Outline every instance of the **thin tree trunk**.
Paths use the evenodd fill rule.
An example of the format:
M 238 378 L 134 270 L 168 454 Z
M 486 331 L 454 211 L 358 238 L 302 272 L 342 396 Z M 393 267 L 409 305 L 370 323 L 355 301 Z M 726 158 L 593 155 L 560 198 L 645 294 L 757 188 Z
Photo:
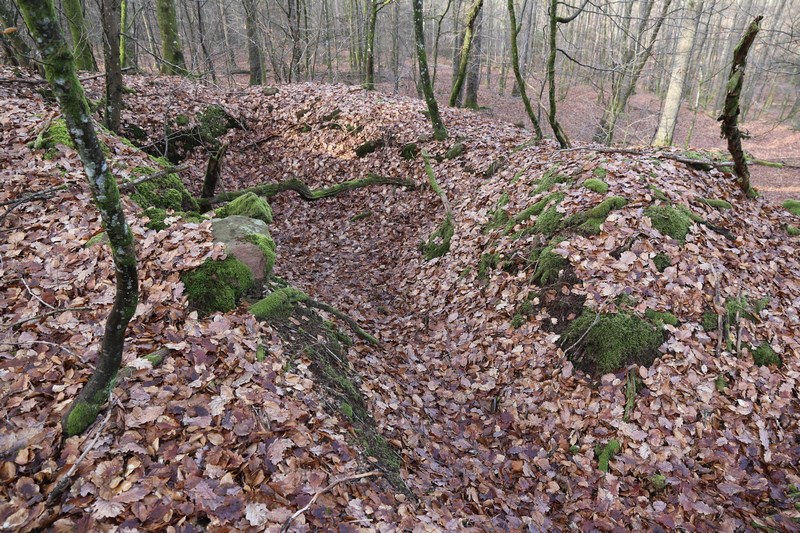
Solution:
M 738 117 L 740 113 L 739 102 L 742 89 L 748 53 L 760 29 L 760 23 L 764 16 L 757 16 L 751 23 L 734 50 L 733 61 L 727 85 L 727 94 L 722 114 L 718 120 L 722 122 L 721 129 L 722 136 L 727 139 L 728 149 L 732 156 L 734 163 L 734 168 L 740 188 L 749 196 L 753 196 L 753 191 L 750 182 L 750 176 L 741 142 L 742 134 L 738 127 Z
M 517 37 L 521 27 L 517 26 L 514 4 L 514 0 L 507 0 L 508 9 L 510 21 L 511 51 L 511 61 L 519 93 L 523 101 L 526 111 L 533 126 L 537 141 L 541 140 L 543 136 L 541 128 L 528 96 L 525 81 L 522 75 L 519 63 L 519 59 Z
M 248 47 L 249 74 L 249 85 L 259 85 L 263 83 L 263 60 L 261 52 L 259 31 L 257 15 L 257 9 L 254 0 L 243 0 L 245 15 L 246 34 Z
M 32 65 L 30 58 L 31 54 L 28 45 L 18 32 L 13 32 L 0 35 L 0 41 L 12 65 L 28 67 Z M 6 0 L 0 0 L 0 22 L 6 28 L 16 27 L 17 23 L 17 14 L 13 3 L 8 4 Z
M 63 0 L 63 6 L 65 15 L 70 29 L 70 33 L 72 37 L 75 65 L 78 70 L 93 71 L 97 71 L 97 65 L 92 52 L 82 5 L 80 0 Z
M 120 25 L 121 21 L 120 12 L 121 8 L 120 0 L 102 0 L 101 7 L 104 41 L 103 48 L 104 52 L 105 80 L 105 99 L 104 118 L 105 126 L 110 130 L 117 133 L 120 131 L 120 116 L 122 104 L 122 95 L 123 83 L 120 59 Z
M 94 129 L 91 113 L 73 64 L 72 56 L 60 32 L 55 11 L 51 0 L 18 0 L 28 27 L 38 46 L 44 62 L 46 76 L 57 98 L 71 137 L 82 161 L 94 202 L 100 213 L 104 228 L 109 240 L 116 273 L 116 293 L 113 305 L 106 322 L 102 343 L 94 372 L 66 413 L 62 423 L 62 431 L 68 436 L 80 434 L 93 423 L 108 398 L 121 363 L 127 325 L 135 312 L 138 300 L 138 283 L 136 257 L 133 235 L 126 222 L 115 177 L 111 172 Z
M 369 9 L 368 25 L 366 34 L 365 53 L 366 55 L 364 88 L 368 90 L 374 90 L 375 86 L 375 53 L 374 49 L 375 45 L 375 36 L 377 21 L 377 15 L 382 6 L 377 3 L 381 0 L 369 0 Z
M 547 62 L 548 94 L 549 102 L 549 108 L 548 119 L 554 134 L 562 149 L 567 148 L 571 146 L 570 142 L 557 119 L 556 88 L 555 78 L 556 42 L 557 25 L 559 21 L 557 14 L 558 0 L 551 0 L 550 4 L 549 25 L 549 52 Z
M 466 24 L 463 42 L 461 48 L 458 69 L 454 79 L 449 101 L 449 106 L 456 106 L 457 102 L 460 97 L 462 88 L 465 81 L 467 66 L 469 59 L 469 55 L 472 44 L 476 19 L 483 5 L 483 0 L 475 0 L 467 15 Z
M 206 64 L 206 69 L 211 75 L 212 80 L 215 84 L 217 80 L 212 58 L 207 45 L 205 36 L 206 32 L 203 20 L 202 7 L 201 0 L 196 0 L 196 9 L 198 29 L 201 50 Z
M 480 76 L 482 45 L 483 21 L 483 10 L 479 10 L 475 22 L 475 33 L 468 63 L 467 71 L 466 84 L 464 92 L 464 106 L 468 108 L 478 109 L 478 94 L 480 82 Z M 488 73 L 490 62 L 486 60 Z
M 415 37 L 420 78 L 420 84 L 428 109 L 434 132 L 434 139 L 439 140 L 443 140 L 447 138 L 447 132 L 439 114 L 438 105 L 435 98 L 432 87 L 428 68 L 424 34 L 423 13 L 423 0 L 412 0 L 413 6 Z
M 186 64 L 179 34 L 174 0 L 156 0 L 157 15 L 162 42 L 162 55 L 163 61 L 160 69 L 162 73 L 170 75 L 187 75 Z

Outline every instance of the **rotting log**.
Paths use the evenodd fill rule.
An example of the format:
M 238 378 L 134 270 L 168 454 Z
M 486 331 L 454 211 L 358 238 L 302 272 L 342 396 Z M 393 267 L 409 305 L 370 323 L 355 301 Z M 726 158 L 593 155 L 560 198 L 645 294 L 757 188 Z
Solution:
M 727 85 L 727 92 L 723 111 L 718 119 L 721 123 L 721 136 L 727 140 L 728 148 L 733 160 L 735 173 L 738 179 L 739 186 L 746 195 L 752 196 L 753 192 L 750 182 L 750 175 L 741 142 L 742 134 L 738 126 L 738 117 L 740 113 L 739 101 L 742 88 L 748 53 L 760 29 L 760 23 L 764 16 L 757 16 L 750 24 L 734 51 L 732 64 Z
M 371 173 L 365 178 L 351 180 L 331 186 L 315 189 L 311 189 L 302 181 L 297 178 L 293 178 L 277 183 L 269 183 L 244 189 L 238 191 L 226 192 L 209 199 L 199 199 L 200 207 L 207 207 L 212 205 L 230 201 L 245 194 L 250 193 L 269 198 L 286 191 L 294 191 L 305 201 L 314 201 L 334 196 L 360 188 L 377 185 L 389 185 L 414 189 L 415 185 L 413 181 L 403 179 L 388 177 Z
M 114 302 L 107 319 L 95 369 L 90 378 L 68 409 L 62 421 L 62 430 L 66 436 L 79 435 L 93 423 L 108 399 L 120 366 L 127 327 L 136 309 L 138 298 L 137 262 L 133 234 L 126 222 L 116 178 L 111 172 L 95 130 L 90 109 L 75 70 L 72 55 L 60 31 L 58 18 L 51 0 L 19 0 L 18 4 L 28 27 L 41 53 L 47 79 L 59 103 L 70 135 L 83 164 L 94 203 L 100 213 L 103 226 L 109 239 L 116 276 Z

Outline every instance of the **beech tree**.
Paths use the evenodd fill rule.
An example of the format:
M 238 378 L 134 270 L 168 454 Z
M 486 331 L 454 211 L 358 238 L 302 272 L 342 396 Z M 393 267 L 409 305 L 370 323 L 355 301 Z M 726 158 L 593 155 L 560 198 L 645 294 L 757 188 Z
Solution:
M 431 83 L 427 61 L 427 56 L 425 44 L 423 18 L 423 0 L 412 0 L 413 6 L 415 37 L 417 56 L 420 78 L 420 83 L 422 90 L 428 109 L 434 132 L 434 137 L 437 141 L 446 139 L 448 135 L 439 113 L 438 106 Z
M 80 0 L 64 0 L 62 4 L 69 28 L 72 39 L 75 62 L 77 70 L 94 71 L 98 70 L 92 51 L 82 5 Z
M 109 240 L 116 273 L 116 294 L 112 308 L 108 316 L 95 370 L 63 417 L 62 430 L 66 436 L 79 435 L 92 424 L 110 395 L 121 362 L 127 325 L 135 312 L 138 300 L 137 265 L 133 235 L 126 221 L 116 180 L 111 172 L 94 128 L 92 117 L 83 89 L 77 77 L 72 53 L 61 33 L 52 0 L 18 0 L 25 22 L 40 52 L 47 79 L 57 99 L 71 138 L 81 158 L 94 202 L 101 215 L 102 223 Z
M 543 138 L 542 131 L 538 120 L 527 93 L 525 81 L 520 68 L 517 37 L 521 28 L 517 23 L 514 4 L 514 0 L 508 0 L 508 9 L 510 21 L 511 57 L 512 66 L 514 73 L 520 97 L 521 97 L 527 114 L 533 126 L 537 142 Z
M 470 52 L 472 46 L 476 21 L 483 5 L 483 0 L 475 0 L 467 14 L 466 25 L 463 42 L 460 53 L 458 67 L 454 78 L 449 101 L 449 106 L 456 106 L 458 100 L 460 96 L 466 76 Z
M 163 62 L 161 68 L 162 73 L 184 75 L 187 73 L 186 64 L 181 43 L 174 0 L 156 0 L 157 15 L 159 27 L 161 34 Z

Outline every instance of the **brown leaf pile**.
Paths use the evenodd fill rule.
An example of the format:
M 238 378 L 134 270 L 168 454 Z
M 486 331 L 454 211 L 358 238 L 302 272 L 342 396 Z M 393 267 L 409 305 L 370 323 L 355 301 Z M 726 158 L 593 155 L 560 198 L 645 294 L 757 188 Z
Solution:
M 341 86 L 293 85 L 268 98 L 257 88 L 230 93 L 173 79 L 125 78 L 137 92 L 127 98 L 126 120 L 143 126 L 156 140 L 167 117 L 196 114 L 207 103 L 221 103 L 249 128 L 232 132 L 222 181 L 226 190 L 297 176 L 314 188 L 375 173 L 416 180 L 420 189 L 371 188 L 308 204 L 288 193 L 274 199 L 279 276 L 354 317 L 385 344 L 380 350 L 358 344 L 349 353 L 382 433 L 404 458 L 403 477 L 420 502 L 407 502 L 377 478 L 339 484 L 293 524 L 299 530 L 339 527 L 345 530 L 653 530 L 734 531 L 765 525 L 784 531 L 797 529 L 798 512 L 788 491 L 800 482 L 799 245 L 782 230 L 794 217 L 763 199 L 748 201 L 737 192 L 729 176 L 650 158 L 557 151 L 549 144 L 513 150 L 526 140 L 525 131 L 457 110 L 444 110 L 451 141 L 432 143 L 421 102 Z M 57 530 L 109 530 L 115 527 L 190 531 L 208 526 L 216 531 L 275 528 L 336 478 L 364 471 L 368 462 L 347 440 L 347 424 L 327 412 L 302 355 L 285 353 L 274 331 L 241 312 L 200 319 L 186 312 L 178 273 L 221 251 L 211 247 L 208 225 L 177 224 L 160 233 L 147 230 L 132 216 L 140 257 L 143 300 L 129 334 L 126 362 L 167 344 L 174 352 L 160 368 L 140 368 L 116 394 L 121 405 L 84 463 L 55 517 L 43 505 L 53 482 L 78 456 L 93 436 L 69 439 L 56 456 L 59 417 L 89 372 L 113 292 L 109 254 L 100 246 L 83 248 L 97 228 L 75 153 L 67 149 L 51 162 L 25 147 L 55 108 L 30 92 L 1 88 L 9 119 L 2 120 L 2 201 L 56 185 L 67 185 L 54 199 L 22 205 L 3 225 L 0 362 L 4 419 L 0 441 L 0 527 L 14 530 L 48 522 Z M 567 195 L 558 208 L 568 215 L 598 204 L 603 197 L 578 186 L 601 164 L 608 173 L 609 193 L 626 197 L 629 204 L 610 215 L 598 237 L 571 236 L 558 247 L 582 281 L 568 288 L 597 310 L 614 310 L 618 294 L 634 296 L 639 314 L 649 307 L 678 316 L 654 366 L 637 369 L 645 387 L 625 422 L 625 373 L 590 378 L 574 369 L 543 324 L 554 320 L 542 310 L 516 330 L 509 325 L 517 307 L 534 291 L 529 272 L 492 269 L 487 280 L 477 279 L 477 266 L 483 252 L 510 258 L 526 254 L 537 238 L 513 239 L 484 231 L 491 209 L 506 191 L 512 215 L 539 199 L 529 195 L 535 181 L 555 164 L 577 184 L 557 186 Z M 744 342 L 768 342 L 784 361 L 783 368 L 755 366 L 749 354 L 715 353 L 716 336 L 698 325 L 704 308 L 740 294 L 771 299 L 757 320 L 742 322 Z M 467 146 L 463 156 L 433 164 L 453 207 L 456 229 L 449 255 L 426 263 L 417 248 L 444 217 L 438 196 L 426 187 L 422 162 L 400 157 L 402 144 L 414 141 L 437 157 L 459 139 Z M 693 225 L 684 247 L 654 229 L 642 210 L 653 202 L 651 184 L 737 238 L 732 242 L 705 226 Z M 623 445 L 606 474 L 598 470 L 593 448 L 615 438 Z M 120 173 L 144 156 L 107 137 Z M 198 151 L 185 178 L 195 191 L 200 188 L 206 155 Z M 354 147 L 381 137 L 385 147 L 360 159 Z M 735 209 L 720 212 L 699 202 L 699 198 L 727 199 Z M 660 274 L 651 259 L 661 251 L 677 260 Z M 54 311 L 50 308 L 91 307 L 42 317 L 13 328 L 9 325 Z M 483 171 L 503 159 L 504 169 L 487 179 Z M 254 358 L 259 342 L 269 347 L 263 363 Z M 729 385 L 720 392 L 714 384 L 721 374 Z M 652 483 L 654 474 L 665 476 L 664 489 Z M 292 371 L 284 363 L 298 356 Z

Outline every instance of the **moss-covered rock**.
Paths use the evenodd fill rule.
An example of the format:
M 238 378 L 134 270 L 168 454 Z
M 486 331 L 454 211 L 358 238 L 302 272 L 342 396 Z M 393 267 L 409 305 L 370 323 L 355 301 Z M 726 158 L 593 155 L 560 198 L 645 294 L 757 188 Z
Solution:
M 613 196 L 604 200 L 596 206 L 585 211 L 574 214 L 564 221 L 564 227 L 576 227 L 579 232 L 585 235 L 598 235 L 601 231 L 601 227 L 608 215 L 613 210 L 620 209 L 626 205 L 627 201 L 624 197 L 618 196 Z
M 427 241 L 421 245 L 422 252 L 426 260 L 431 260 L 438 257 L 442 257 L 449 252 L 451 244 L 451 240 L 454 234 L 454 223 L 451 215 L 448 214 L 443 221 L 438 227 L 429 237 Z
M 757 366 L 768 366 L 775 365 L 779 367 L 782 366 L 782 359 L 772 348 L 769 343 L 763 343 L 752 351 L 753 360 Z
M 216 214 L 217 218 L 224 218 L 234 215 L 257 219 L 269 224 L 273 223 L 273 213 L 271 207 L 267 201 L 251 192 L 248 192 L 216 210 Z
M 800 216 L 800 200 L 788 199 L 783 202 L 783 207 L 791 213 L 796 216 Z
M 267 236 L 260 234 L 253 233 L 246 236 L 244 240 L 257 246 L 261 252 L 265 259 L 266 263 L 264 270 L 264 277 L 268 279 L 271 274 L 277 258 L 276 251 L 276 245 L 271 236 Z
M 208 260 L 197 269 L 186 272 L 181 275 L 181 279 L 185 287 L 190 306 L 205 316 L 218 311 L 226 312 L 235 308 L 239 299 L 253 286 L 253 276 L 251 270 L 242 262 L 232 256 L 220 261 Z
M 664 342 L 664 332 L 657 327 L 629 312 L 599 314 L 586 308 L 579 317 L 570 323 L 560 341 L 561 345 L 570 351 L 567 355 L 577 367 L 589 373 L 603 374 L 617 370 L 633 363 L 648 365 L 657 357 L 659 346 Z
M 222 136 L 230 129 L 239 128 L 239 122 L 226 111 L 222 106 L 216 105 L 210 105 L 204 111 L 199 114 L 197 118 L 200 125 L 200 134 L 207 139 L 217 139 Z
M 68 131 L 65 120 L 62 118 L 53 121 L 44 129 L 38 135 L 33 144 L 33 148 L 38 150 L 41 149 L 49 151 L 59 145 L 65 146 L 69 148 L 75 148 Z
M 644 210 L 644 214 L 651 219 L 653 227 L 663 234 L 671 237 L 683 245 L 690 228 L 695 223 L 689 209 L 682 205 L 675 206 L 669 205 L 659 205 L 657 206 L 649 206 Z
M 235 257 L 246 265 L 252 273 L 255 288 L 257 288 L 270 277 L 276 261 L 276 245 L 270 234 L 266 223 L 262 220 L 236 215 L 231 215 L 225 218 L 212 220 L 212 228 L 215 240 L 224 243 L 228 255 Z
M 250 307 L 250 311 L 258 320 L 272 321 L 286 319 L 293 313 L 297 303 L 307 301 L 308 297 L 304 292 L 292 287 L 285 287 L 276 290 Z
M 664 270 L 672 265 L 671 259 L 664 253 L 659 253 L 654 256 L 652 260 L 654 264 L 659 272 L 664 272 Z
M 723 210 L 728 210 L 732 209 L 732 205 L 728 202 L 724 200 L 720 199 L 706 198 L 699 198 L 699 201 L 707 205 L 716 209 Z
M 596 178 L 590 178 L 583 182 L 584 187 L 590 190 L 601 194 L 605 194 L 608 190 L 608 184 L 601 180 Z
M 194 197 L 190 194 L 177 174 L 168 174 L 139 184 L 130 196 L 133 201 L 142 208 L 170 209 L 177 212 L 184 211 L 198 211 L 199 207 Z M 153 174 L 158 171 L 150 167 L 137 167 L 134 171 L 134 177 Z

